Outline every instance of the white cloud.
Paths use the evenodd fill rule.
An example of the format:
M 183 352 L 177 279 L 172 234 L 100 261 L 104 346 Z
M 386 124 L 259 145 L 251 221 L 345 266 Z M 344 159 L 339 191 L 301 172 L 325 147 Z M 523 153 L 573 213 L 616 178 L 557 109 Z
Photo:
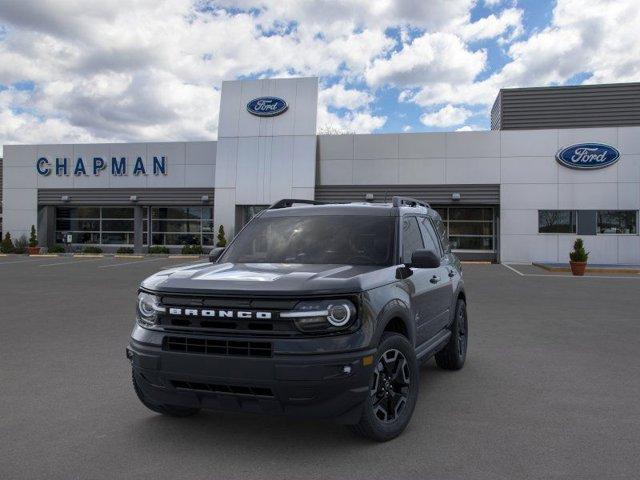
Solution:
M 334 123 L 351 131 L 367 132 L 382 128 L 395 107 L 385 102 L 383 111 L 371 107 L 391 86 L 399 88 L 398 102 L 411 102 L 437 112 L 424 114 L 433 126 L 453 121 L 463 110 L 486 113 L 500 88 L 565 83 L 579 73 L 590 75 L 588 82 L 640 81 L 640 44 L 637 33 L 640 16 L 637 0 L 556 0 L 550 24 L 526 36 L 522 28 L 523 8 L 513 1 L 483 0 L 494 13 L 472 21 L 471 12 L 478 0 L 320 0 L 303 2 L 296 0 L 152 0 L 92 2 L 81 0 L 5 2 L 0 10 L 0 84 L 7 88 L 0 92 L 0 144 L 16 142 L 196 140 L 216 138 L 220 82 L 240 77 L 318 75 L 322 84 L 337 84 L 321 91 L 318 124 Z M 506 64 L 495 72 L 488 72 L 487 52 L 473 42 L 494 42 L 506 56 Z M 16 82 L 33 81 L 33 91 L 11 87 Z M 340 116 L 333 109 L 349 109 L 349 114 Z M 443 109 L 456 109 L 457 116 Z
M 487 17 L 481 18 L 475 22 L 464 25 L 458 32 L 461 37 L 466 40 L 479 40 L 493 38 L 507 34 L 507 40 L 512 40 L 521 35 L 524 31 L 522 23 L 523 11 L 517 8 L 509 8 L 500 12 L 499 15 L 492 14 Z
M 470 82 L 483 70 L 486 62 L 486 54 L 484 50 L 471 51 L 458 36 L 451 33 L 435 32 L 437 33 L 427 33 L 413 40 L 411 44 L 404 45 L 401 51 L 393 53 L 388 59 L 384 58 L 376 59 L 364 75 L 368 83 L 374 86 L 385 84 L 390 84 L 403 87 L 409 87 L 427 84 L 434 82 L 451 82 L 455 83 Z
M 464 125 L 464 126 L 457 129 L 456 128 L 456 132 L 461 132 L 478 131 L 483 130 L 480 126 L 474 125 Z
M 446 105 L 437 111 L 421 115 L 420 120 L 425 126 L 440 127 L 448 127 L 464 123 L 473 113 L 468 109 L 459 107 L 455 107 L 452 105 Z
M 355 89 L 348 89 L 342 84 L 335 84 L 330 87 L 324 89 L 319 92 L 319 102 L 322 104 L 331 106 L 337 108 L 344 108 L 354 110 L 364 107 L 371 103 L 374 99 L 373 95 L 367 92 Z
M 413 130 L 413 127 L 410 125 L 404 125 L 402 129 L 404 133 L 405 132 L 409 132 Z

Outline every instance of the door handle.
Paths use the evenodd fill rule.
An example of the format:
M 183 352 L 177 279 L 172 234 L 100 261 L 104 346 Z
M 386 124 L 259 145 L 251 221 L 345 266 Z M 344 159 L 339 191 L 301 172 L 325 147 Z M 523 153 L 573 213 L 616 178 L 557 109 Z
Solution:
M 440 277 L 435 275 L 433 275 L 430 280 L 430 283 L 435 284 L 439 282 L 440 281 Z

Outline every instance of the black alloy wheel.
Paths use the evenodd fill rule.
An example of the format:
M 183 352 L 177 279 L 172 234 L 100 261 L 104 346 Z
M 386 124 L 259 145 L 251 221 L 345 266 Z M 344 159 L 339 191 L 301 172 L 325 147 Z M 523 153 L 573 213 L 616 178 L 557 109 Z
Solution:
M 370 392 L 374 414 L 381 422 L 388 423 L 395 421 L 400 415 L 407 404 L 411 382 L 410 367 L 404 355 L 398 349 L 389 349 L 381 355 L 374 371 L 374 380 Z

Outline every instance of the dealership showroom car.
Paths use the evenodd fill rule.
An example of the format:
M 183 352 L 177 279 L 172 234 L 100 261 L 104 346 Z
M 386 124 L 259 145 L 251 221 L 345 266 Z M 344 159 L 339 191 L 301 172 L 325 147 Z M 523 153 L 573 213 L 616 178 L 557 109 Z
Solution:
M 104 2 L 20 0 L 0 4 L 0 480 L 136 479 L 305 480 L 359 479 L 516 480 L 640 479 L 640 108 L 640 7 L 636 0 L 389 0 L 385 1 L 175 0 Z

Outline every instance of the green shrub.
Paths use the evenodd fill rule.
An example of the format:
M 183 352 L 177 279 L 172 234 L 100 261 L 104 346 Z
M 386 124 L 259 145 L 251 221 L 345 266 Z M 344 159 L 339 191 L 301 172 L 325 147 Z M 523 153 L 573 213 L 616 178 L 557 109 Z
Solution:
M 14 251 L 14 246 L 9 232 L 7 232 L 5 236 L 0 245 L 0 252 L 3 253 L 7 254 L 15 252 Z
M 29 247 L 37 247 L 38 245 L 36 230 L 34 225 L 32 225 L 31 228 L 29 242 Z
M 589 254 L 589 252 L 586 252 L 584 246 L 582 238 L 577 238 L 574 243 L 573 250 L 570 254 L 570 260 L 574 262 L 587 262 Z
M 101 248 L 96 246 L 90 246 L 85 246 L 82 251 L 83 253 L 88 254 L 100 254 L 103 252 Z
M 152 254 L 168 254 L 170 253 L 169 249 L 165 246 L 161 245 L 156 245 L 149 247 L 148 253 Z
M 65 253 L 66 250 L 65 249 L 64 245 L 60 244 L 56 244 L 48 248 L 48 253 Z
M 195 244 L 193 245 L 184 245 L 181 253 L 187 255 L 198 255 L 203 254 L 203 249 L 201 245 Z
M 116 252 L 118 254 L 132 254 L 134 253 L 134 249 L 130 247 L 119 247 Z
M 27 238 L 25 235 L 21 235 L 14 243 L 14 253 L 19 254 L 23 254 L 27 252 L 28 242 Z
M 225 233 L 223 225 L 220 225 L 219 228 L 217 236 L 217 241 L 216 246 L 219 247 L 225 247 L 227 243 L 227 241 L 225 237 Z

